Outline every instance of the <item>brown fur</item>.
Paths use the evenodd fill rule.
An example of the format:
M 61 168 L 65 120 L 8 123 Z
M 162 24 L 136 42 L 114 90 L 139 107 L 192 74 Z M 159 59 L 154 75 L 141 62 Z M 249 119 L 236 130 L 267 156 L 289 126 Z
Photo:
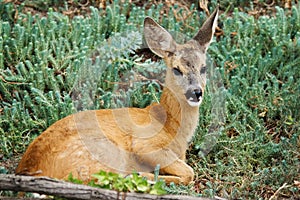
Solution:
M 170 182 L 189 184 L 193 179 L 194 173 L 192 168 L 185 163 L 185 155 L 188 143 L 191 139 L 198 123 L 200 98 L 194 102 L 196 106 L 191 106 L 185 94 L 188 90 L 193 91 L 199 88 L 203 91 L 205 87 L 205 75 L 199 73 L 205 62 L 205 53 L 213 34 L 217 16 L 217 8 L 194 38 L 185 44 L 177 44 L 172 38 L 170 34 L 150 18 L 145 18 L 145 38 L 151 50 L 160 56 L 164 58 L 167 68 L 166 82 L 159 104 L 152 104 L 144 109 L 134 108 L 108 109 L 102 110 L 86 111 L 71 115 L 53 124 L 30 144 L 16 170 L 16 174 L 22 174 L 40 176 L 47 176 L 60 179 L 66 179 L 70 173 L 83 180 L 90 180 L 92 174 L 102 170 L 110 171 L 125 174 L 132 173 L 134 169 L 144 176 L 153 179 L 153 169 L 159 164 L 161 177 Z M 174 68 L 180 69 L 181 75 L 174 74 Z

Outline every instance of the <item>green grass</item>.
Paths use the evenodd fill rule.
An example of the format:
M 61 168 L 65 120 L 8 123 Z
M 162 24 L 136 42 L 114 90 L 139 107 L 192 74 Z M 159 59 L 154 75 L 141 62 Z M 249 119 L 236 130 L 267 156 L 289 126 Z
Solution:
M 229 18 L 226 14 L 221 15 L 219 21 L 223 32 L 210 47 L 209 52 L 214 69 L 219 72 L 214 84 L 208 85 L 208 92 L 200 109 L 200 124 L 188 153 L 188 161 L 196 173 L 195 185 L 185 186 L 172 185 L 167 189 L 169 193 L 186 194 L 210 197 L 268 199 L 280 188 L 276 197 L 299 197 L 300 193 L 294 182 L 300 180 L 299 160 L 300 156 L 300 69 L 300 5 L 294 5 L 290 11 L 277 7 L 274 16 L 262 16 L 257 19 L 235 9 Z M 178 21 L 172 12 L 168 12 L 168 17 L 161 17 L 162 5 L 152 6 L 149 10 L 126 3 L 121 5 L 116 1 L 104 10 L 91 7 L 89 16 L 76 16 L 72 18 L 50 9 L 44 17 L 24 12 L 24 5 L 15 8 L 12 4 L 0 3 L 1 24 L 0 22 L 0 154 L 4 155 L 3 160 L 23 152 L 31 140 L 57 120 L 80 110 L 110 108 L 128 106 L 143 107 L 158 100 L 161 92 L 161 74 L 165 68 L 163 62 L 142 59 L 136 52 L 143 47 L 142 34 L 142 25 L 144 17 L 149 15 L 156 19 L 165 27 L 173 32 L 181 32 L 191 37 L 204 19 L 204 15 L 192 8 L 192 14 L 184 21 Z M 137 75 L 141 75 L 148 79 L 139 79 Z M 183 10 L 176 15 L 185 14 Z M 214 0 L 211 5 L 216 5 Z

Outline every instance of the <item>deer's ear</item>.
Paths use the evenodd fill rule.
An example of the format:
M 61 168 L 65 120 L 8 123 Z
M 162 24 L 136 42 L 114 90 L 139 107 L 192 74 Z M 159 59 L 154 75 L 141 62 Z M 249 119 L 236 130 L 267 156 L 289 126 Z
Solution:
M 148 46 L 151 50 L 153 52 L 162 58 L 167 56 L 169 51 L 170 52 L 174 52 L 176 48 L 176 43 L 173 39 L 169 32 L 167 31 L 157 23 L 151 18 L 150 17 L 146 17 L 144 21 L 144 33 L 146 42 Z
M 193 39 L 197 41 L 204 49 L 206 51 L 213 37 L 217 23 L 218 13 L 219 9 L 218 6 L 215 10 L 205 22 L 202 26 L 200 30 L 198 32 L 194 37 Z

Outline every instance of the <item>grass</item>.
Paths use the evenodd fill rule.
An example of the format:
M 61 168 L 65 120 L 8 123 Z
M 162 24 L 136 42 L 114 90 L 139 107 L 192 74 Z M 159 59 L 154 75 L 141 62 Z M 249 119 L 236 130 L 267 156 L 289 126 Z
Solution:
M 69 114 L 85 109 L 96 109 L 130 106 L 143 107 L 158 100 L 161 92 L 160 78 L 164 68 L 163 63 L 156 58 L 148 59 L 149 53 L 142 55 L 138 53 L 143 49 L 142 32 L 142 22 L 145 16 L 149 15 L 158 20 L 165 27 L 174 32 L 183 32 L 189 37 L 193 35 L 205 17 L 193 6 L 187 10 L 175 6 L 167 9 L 162 5 L 154 5 L 146 9 L 127 3 L 121 4 L 117 1 L 102 8 L 89 7 L 84 16 L 74 15 L 64 15 L 67 6 L 53 0 L 54 6 L 63 6 L 58 9 L 48 2 L 49 11 L 35 10 L 36 14 L 29 13 L 25 2 L 16 7 L 11 3 L 0 2 L 1 23 L 0 28 L 0 143 L 1 164 L 9 161 L 10 157 L 22 154 L 29 143 L 40 133 L 57 120 Z M 222 30 L 208 51 L 212 60 L 211 67 L 218 72 L 217 77 L 212 76 L 207 95 L 200 109 L 201 114 L 199 126 L 188 152 L 188 163 L 194 168 L 196 175 L 194 184 L 189 186 L 180 186 L 170 185 L 167 189 L 169 193 L 186 194 L 209 197 L 216 196 L 233 199 L 240 198 L 245 199 L 296 198 L 300 196 L 299 188 L 294 181 L 300 181 L 299 161 L 300 157 L 300 71 L 300 7 L 296 3 L 287 10 L 276 6 L 269 15 L 253 16 L 240 11 L 244 10 L 250 13 L 251 7 L 229 8 L 225 1 L 221 5 L 222 11 L 229 10 L 220 16 L 219 23 Z M 1 173 L 10 173 L 3 164 Z M 213 9 L 216 2 L 212 1 L 210 5 Z M 162 17 L 165 12 L 169 17 Z

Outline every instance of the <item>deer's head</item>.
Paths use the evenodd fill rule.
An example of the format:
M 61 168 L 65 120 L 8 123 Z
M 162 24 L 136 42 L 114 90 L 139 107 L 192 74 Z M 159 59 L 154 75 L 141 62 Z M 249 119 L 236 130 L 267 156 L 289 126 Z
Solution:
M 191 106 L 199 106 L 201 103 L 206 83 L 206 51 L 212 39 L 217 22 L 218 12 L 218 8 L 217 8 L 206 21 L 194 37 L 184 44 L 179 44 L 175 42 L 170 33 L 149 17 L 146 18 L 144 22 L 144 29 L 145 39 L 150 49 L 156 54 L 164 59 L 167 66 L 166 82 L 165 87 L 168 87 L 172 92 L 176 93 L 177 98 L 181 101 L 186 102 Z

